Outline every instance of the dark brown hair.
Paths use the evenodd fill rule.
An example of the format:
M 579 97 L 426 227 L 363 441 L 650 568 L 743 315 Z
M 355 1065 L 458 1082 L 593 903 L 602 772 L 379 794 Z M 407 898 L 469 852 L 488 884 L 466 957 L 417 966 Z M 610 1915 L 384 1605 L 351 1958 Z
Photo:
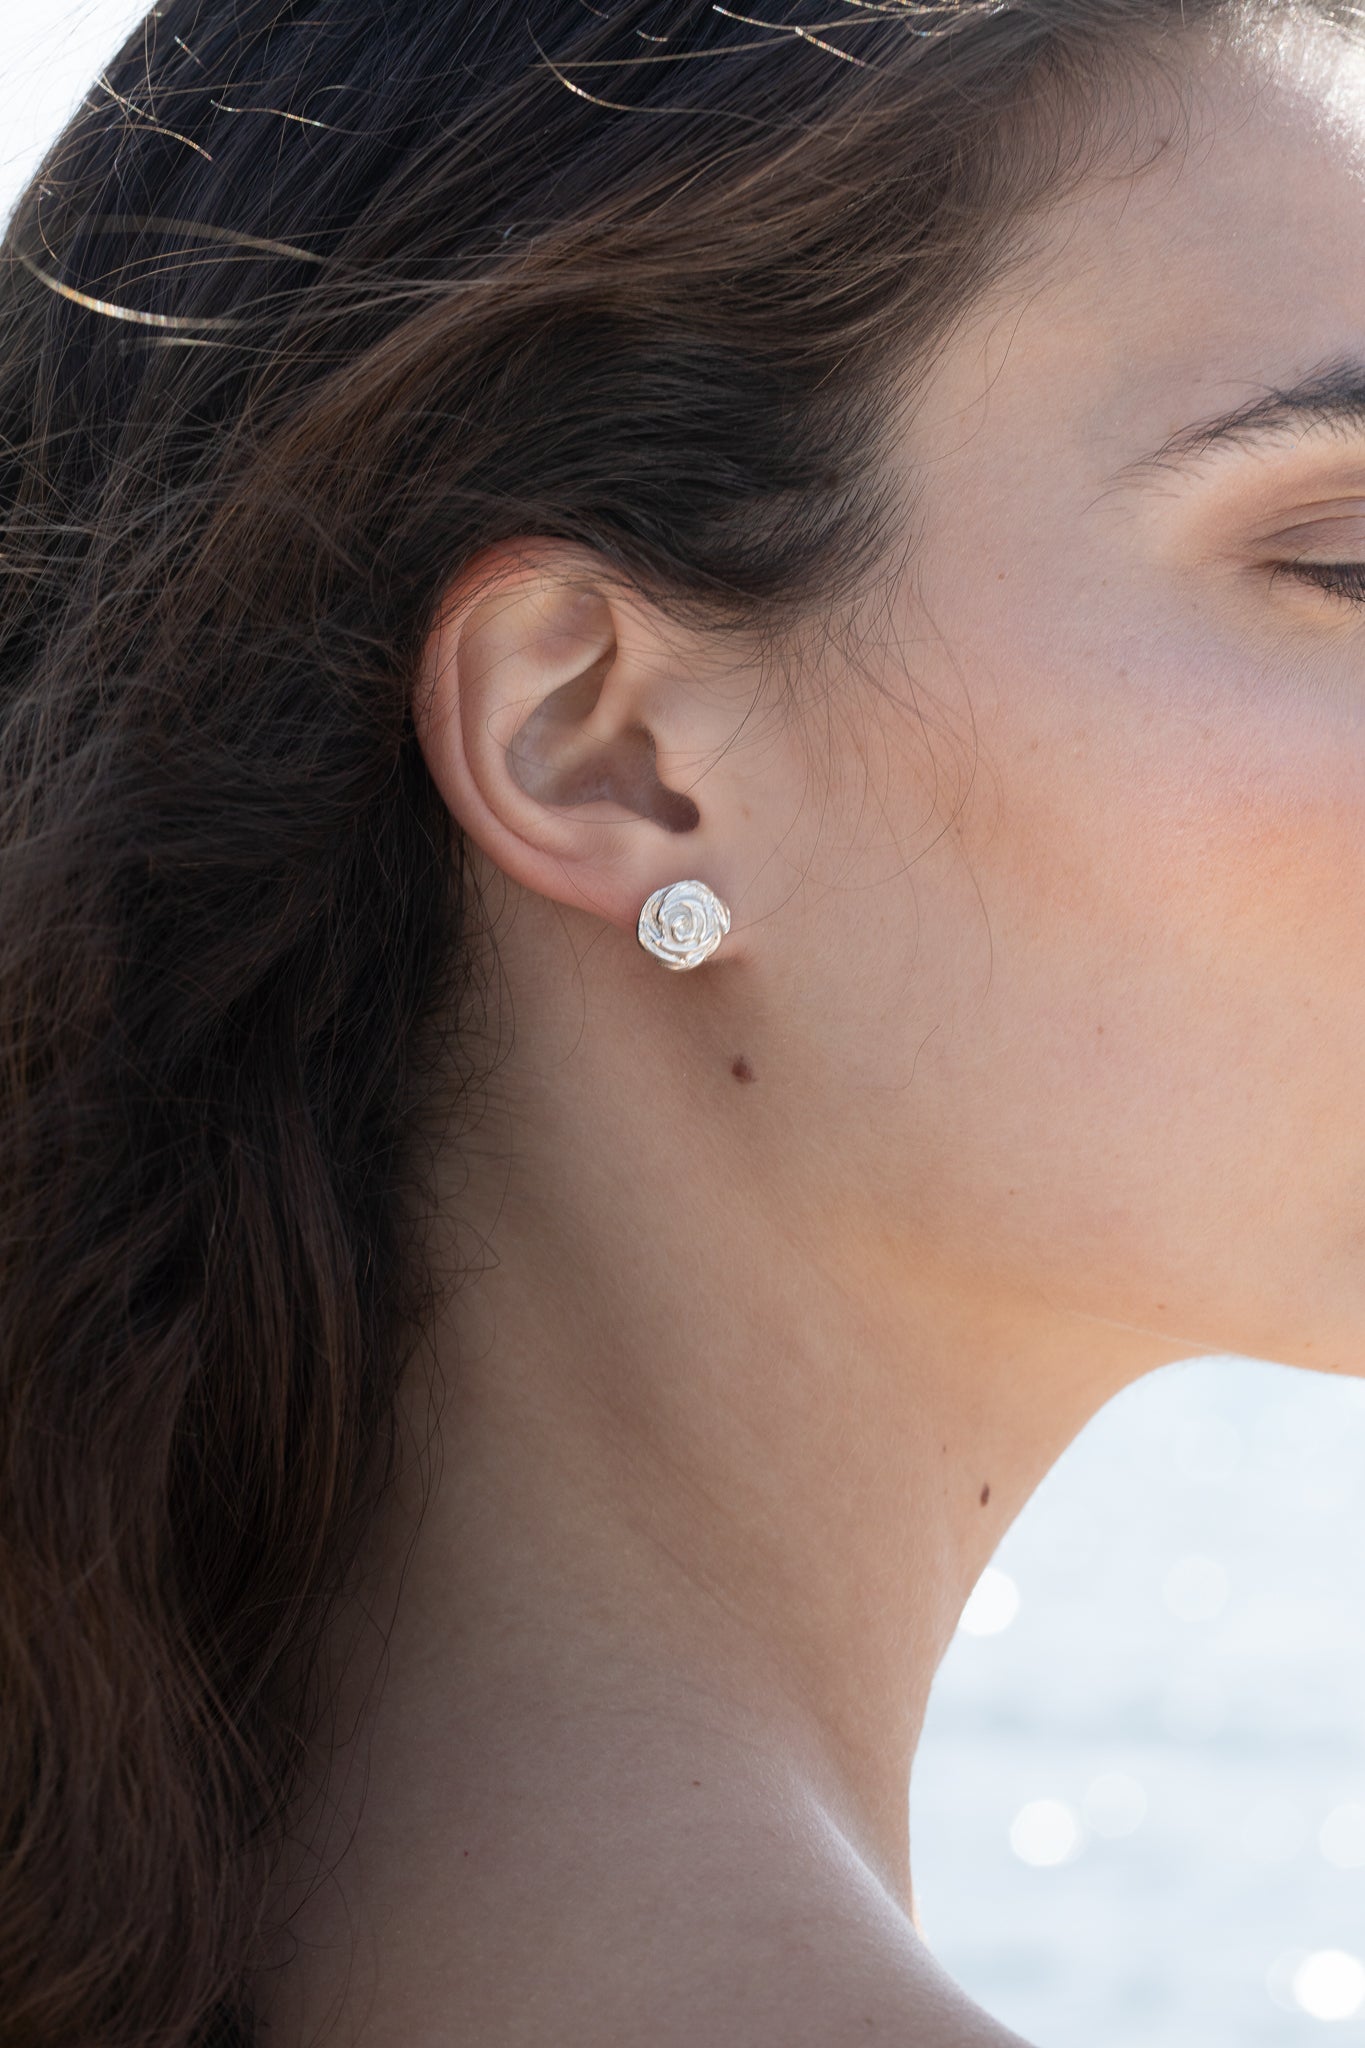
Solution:
M 421 1228 L 431 1153 L 478 1079 L 478 1057 L 449 1030 L 482 958 L 454 829 L 412 736 L 411 687 L 444 589 L 488 545 L 520 536 L 560 537 L 689 620 L 782 637 L 850 600 L 906 543 L 906 515 L 878 464 L 890 399 L 1005 261 L 1023 221 L 1080 168 L 1116 81 L 1177 72 L 1184 30 L 1254 10 L 1242 0 L 774 0 L 732 7 L 682 0 L 165 0 L 130 37 L 47 155 L 7 226 L 0 334 L 0 1126 L 0 2037 L 8 2048 L 245 2048 L 255 2034 L 245 1983 L 269 1921 L 270 1863 L 317 1719 L 322 1629 L 396 1465 L 395 1395 L 441 1293 Z

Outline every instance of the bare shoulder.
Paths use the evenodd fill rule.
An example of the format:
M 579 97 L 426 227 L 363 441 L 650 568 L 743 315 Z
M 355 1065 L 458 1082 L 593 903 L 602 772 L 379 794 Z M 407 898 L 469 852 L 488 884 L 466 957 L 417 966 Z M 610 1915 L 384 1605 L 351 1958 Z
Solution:
M 783 1988 L 770 2029 L 717 2035 L 741 2048 L 841 2048 L 844 2043 L 876 2043 L 888 2048 L 1032 2048 L 1030 2044 L 975 2002 L 938 1961 L 897 1905 L 870 1881 L 839 1888 L 825 1897 L 819 1935 L 786 1959 L 782 1970 Z
M 593 1799 L 566 1773 L 545 1781 L 536 1805 L 501 1794 L 482 1819 L 441 1811 L 439 1828 L 395 1836 L 408 1886 L 396 1911 L 377 1855 L 357 1856 L 354 1844 L 291 1921 L 291 1957 L 261 1990 L 272 2048 L 442 2048 L 475 2040 L 486 2048 L 826 2048 L 1030 2048 L 977 2004 L 938 1963 L 903 1908 L 841 1839 L 793 1801 L 750 1801 L 731 1783 L 723 1799 L 689 1782 L 692 1799 L 666 1803 L 654 1770 L 652 1791 L 637 1797 L 625 1757 L 615 1784 L 592 1785 Z
M 563 1898 L 539 1923 L 555 1926 L 554 1957 L 517 1958 L 522 1992 L 535 1985 L 523 2031 L 508 2029 L 510 1973 L 481 1978 L 488 2000 L 482 2011 L 461 2010 L 469 2038 L 519 2048 L 694 2048 L 936 2048 L 1031 2048 L 975 2002 L 938 1962 L 899 1906 L 861 1868 L 852 1879 L 816 1873 L 796 1860 L 788 1873 L 754 1871 L 747 1885 L 716 1869 L 698 1886 L 684 1865 L 663 1855 L 653 1873 L 636 1865 L 625 1886 L 604 1871 L 600 1888 L 566 1912 Z M 449 2033 L 432 2037 L 430 2048 L 449 2043 Z
M 1031 2044 L 979 2006 L 945 1970 L 916 1936 L 913 1954 L 906 1967 L 901 1986 L 905 2011 L 900 2033 L 883 2033 L 885 2040 L 905 2043 L 907 2048 L 1031 2048 Z M 867 2030 L 869 2039 L 878 2040 L 876 2031 Z
M 687 1909 L 660 1911 L 650 1927 L 624 1919 L 569 1936 L 561 1921 L 553 1958 L 519 1956 L 511 1969 L 475 1971 L 429 2033 L 406 2026 L 382 2038 L 382 2048 L 448 2048 L 451 2040 L 478 2040 L 487 2048 L 634 2048 L 644 2041 L 657 2048 L 875 2048 L 1032 2048 L 1023 2039 L 975 2003 L 919 1941 L 888 1932 L 856 1911 L 817 1918 L 814 1900 L 780 1919 L 723 1893 L 715 1901 L 714 1921 Z M 381 2037 L 365 2033 L 362 2048 L 381 2048 Z

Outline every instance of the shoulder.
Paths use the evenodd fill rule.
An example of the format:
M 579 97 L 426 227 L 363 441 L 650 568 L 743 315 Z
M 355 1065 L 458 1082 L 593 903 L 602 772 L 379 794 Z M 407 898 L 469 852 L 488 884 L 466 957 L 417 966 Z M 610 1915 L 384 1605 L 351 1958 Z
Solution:
M 781 1970 L 782 2008 L 770 2030 L 728 2036 L 745 2048 L 843 2048 L 844 2043 L 876 2043 L 888 2048 L 1032 2048 L 1030 2044 L 975 2002 L 945 1969 L 901 1910 L 871 1879 L 866 1887 L 854 1886 L 822 1901 L 818 1937 L 808 1940 L 804 1954 L 788 1955 Z M 793 1932 L 810 1929 L 804 1910 Z
M 569 1980 L 579 1986 L 542 2048 L 617 2048 L 695 2048 L 700 2041 L 732 2048 L 1030 2048 L 1030 2044 L 978 2005 L 939 1963 L 902 1908 L 855 1858 L 856 1869 L 820 1872 L 794 1855 L 784 1871 L 763 1860 L 743 1878 L 713 1864 L 702 1883 L 676 1842 L 662 1845 L 655 1869 L 620 1866 L 568 1932 Z M 552 1993 L 544 2009 L 559 2005 Z

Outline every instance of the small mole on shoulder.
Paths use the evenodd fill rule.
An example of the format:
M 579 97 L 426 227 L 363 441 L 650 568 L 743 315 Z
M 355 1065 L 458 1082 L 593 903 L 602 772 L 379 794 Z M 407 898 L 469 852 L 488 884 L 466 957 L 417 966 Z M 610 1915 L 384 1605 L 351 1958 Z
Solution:
M 745 1055 L 739 1054 L 732 1063 L 731 1072 L 736 1079 L 742 1082 L 753 1082 L 756 1078 L 753 1068 Z
M 988 1483 L 983 1485 L 980 1496 L 980 1503 L 983 1507 L 988 1503 L 990 1496 L 990 1487 Z

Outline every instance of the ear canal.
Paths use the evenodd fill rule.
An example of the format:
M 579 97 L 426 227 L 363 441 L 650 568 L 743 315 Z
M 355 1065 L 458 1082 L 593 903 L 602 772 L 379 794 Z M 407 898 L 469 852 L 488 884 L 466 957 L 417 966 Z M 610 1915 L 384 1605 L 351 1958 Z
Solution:
M 664 785 L 656 774 L 656 743 L 648 728 L 638 724 L 607 740 L 584 737 L 579 726 L 587 677 L 580 676 L 550 695 L 520 727 L 509 748 L 509 768 L 519 785 L 537 800 L 564 808 L 601 800 L 613 802 L 675 834 L 694 830 L 700 822 L 700 810 L 691 798 Z

